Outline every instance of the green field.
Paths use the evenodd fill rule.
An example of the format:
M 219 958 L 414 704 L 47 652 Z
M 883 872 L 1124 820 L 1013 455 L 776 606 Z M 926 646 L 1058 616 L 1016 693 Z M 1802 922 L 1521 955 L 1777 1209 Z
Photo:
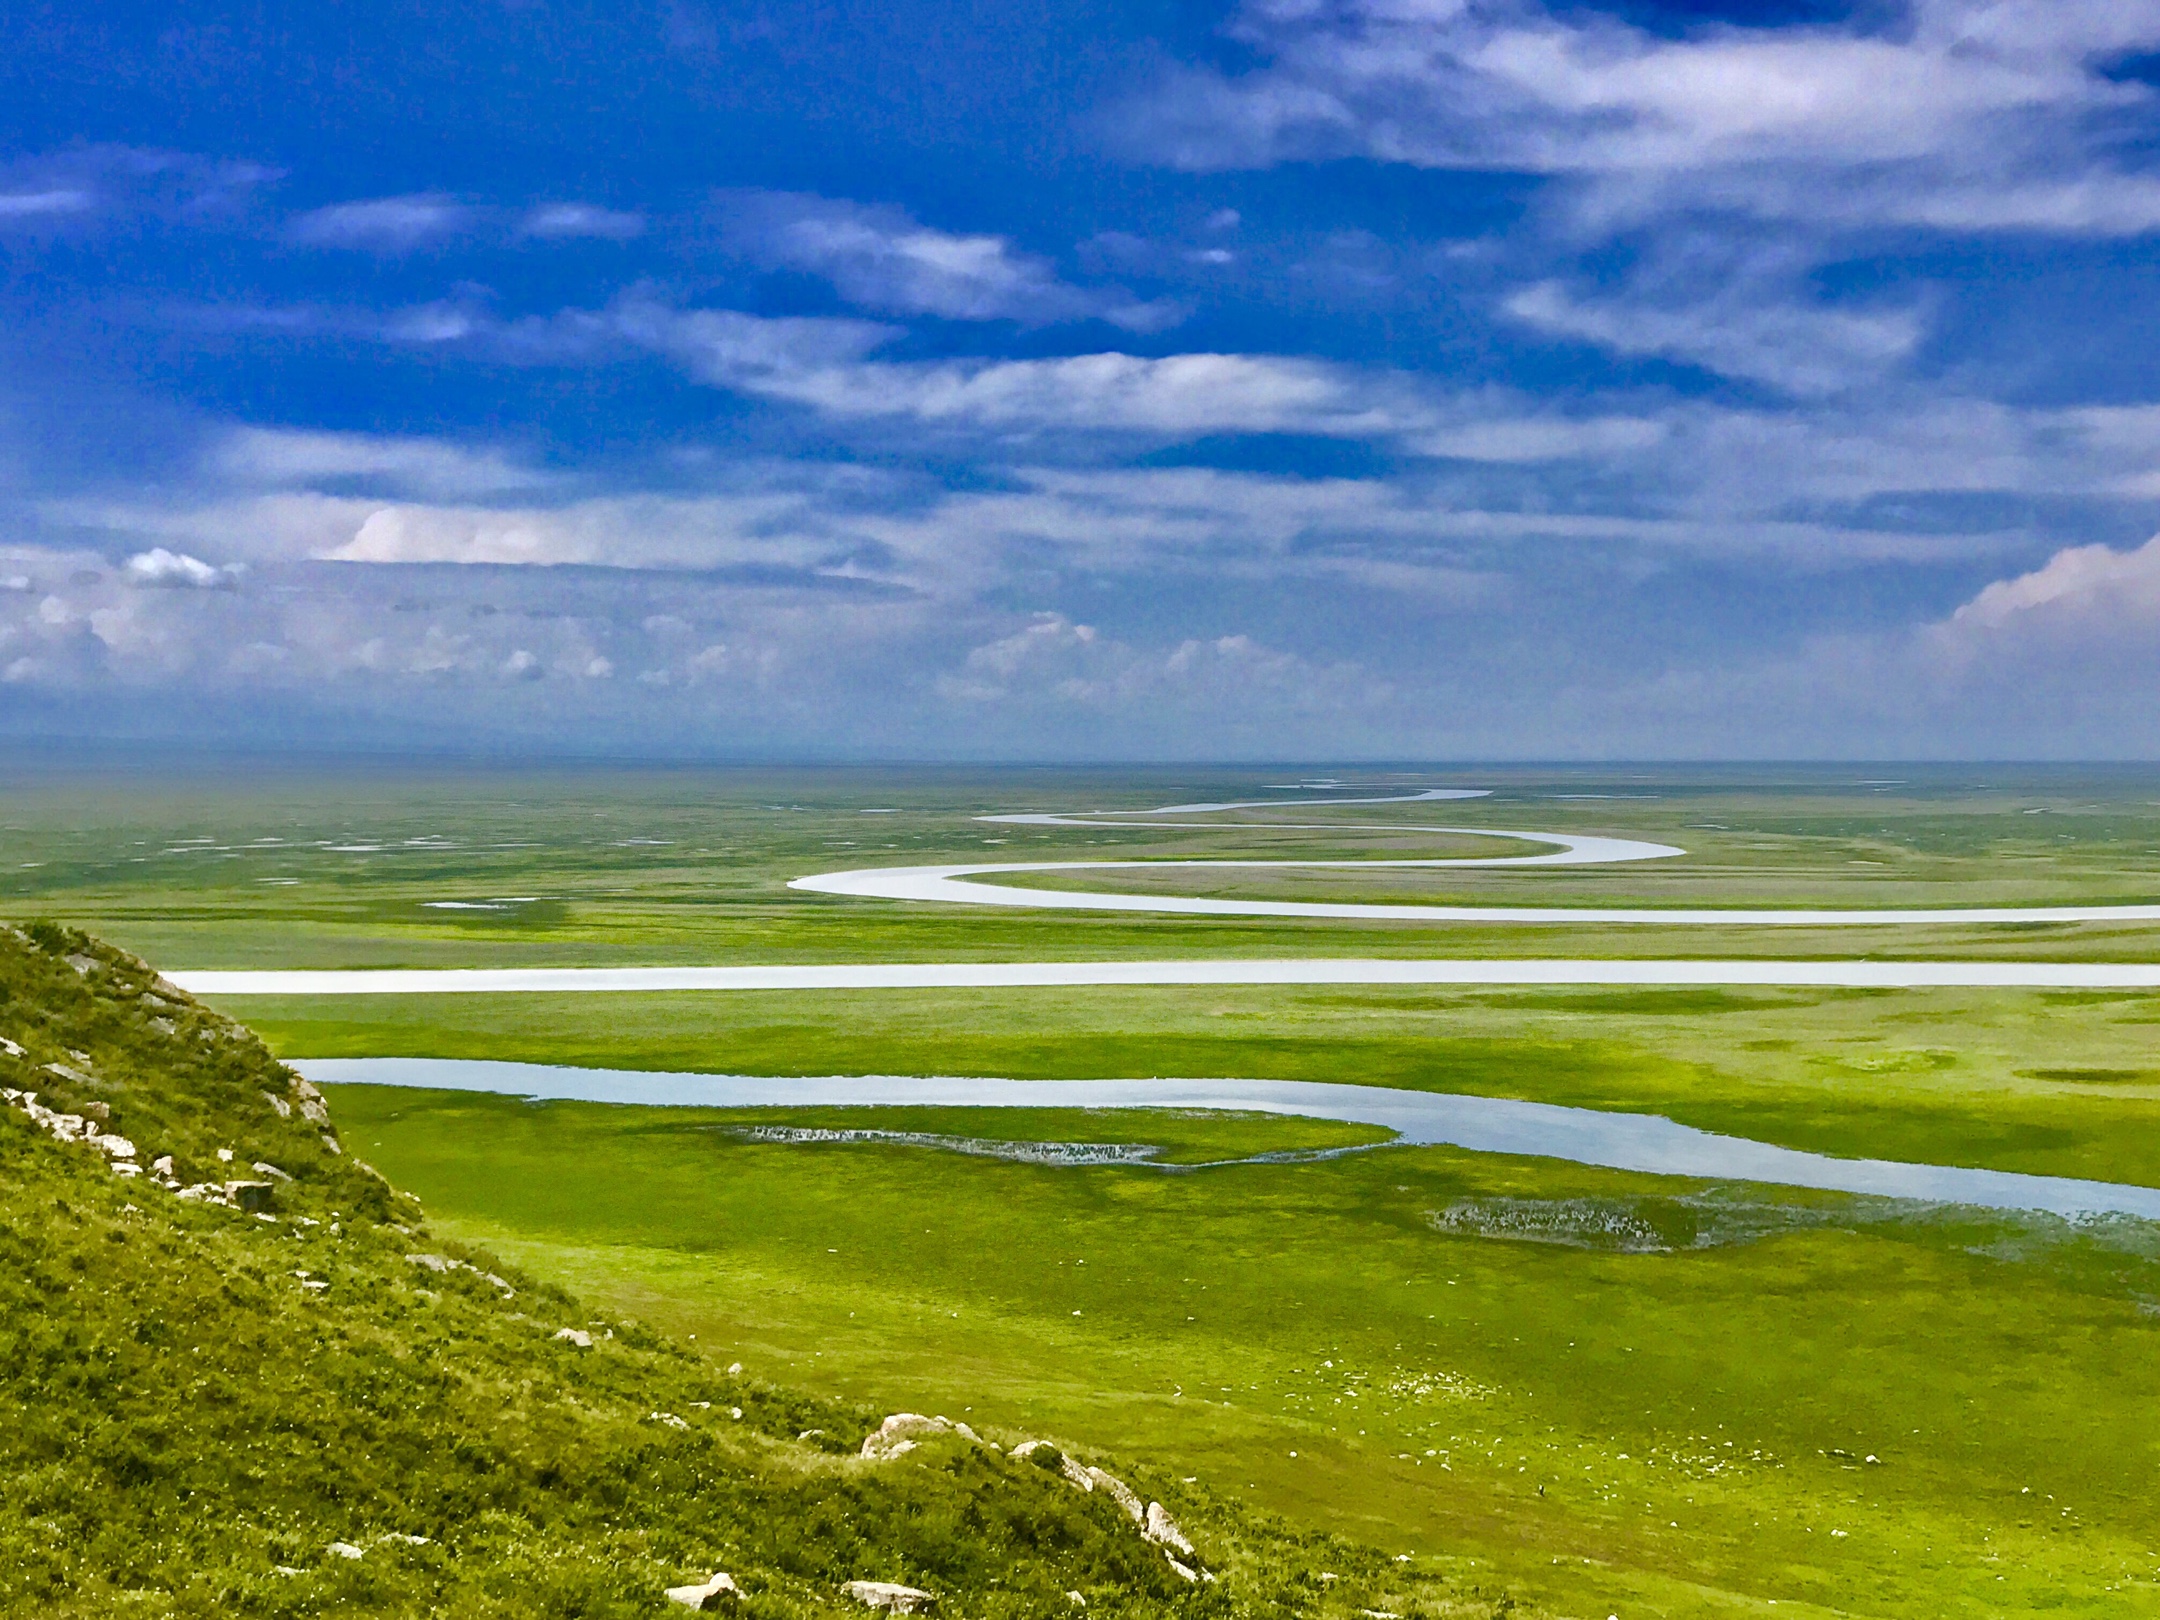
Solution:
M 999 1110 L 714 1111 L 600 1107 L 347 1085 L 331 1093 L 358 1149 L 424 1199 L 435 1224 L 792 1383 L 1105 1442 L 1231 1494 L 1419 1556 L 1447 1555 L 1565 1614 L 1855 1613 L 1916 1616 L 2160 1612 L 2148 1481 L 2160 1435 L 2159 1241 L 2140 1222 L 2079 1233 L 2057 1222 L 1926 1215 L 1867 1201 L 1699 1186 L 1431 1149 L 1386 1149 L 1323 1163 L 1192 1171 L 1027 1166 L 914 1147 L 748 1143 L 732 1129 L 777 1121 L 994 1135 L 1013 1127 Z M 1187 1121 L 1048 1120 L 1020 1134 L 1172 1140 Z M 1543 1216 L 1539 1242 L 1440 1227 L 1466 1205 L 1470 1216 Z M 1304 1140 L 1285 1121 L 1248 1126 L 1251 1149 Z M 1614 1227 L 1676 1245 L 1671 1252 L 1612 1252 Z
M 1345 820 L 1372 826 L 1372 836 L 1240 826 L 1236 831 L 1012 826 L 975 822 L 979 814 L 1246 799 L 1283 772 L 596 771 L 552 774 L 389 767 L 332 774 L 38 775 L 6 783 L 0 829 L 0 906 L 67 917 L 173 968 L 704 963 L 1278 955 L 1950 956 L 2116 960 L 2152 956 L 2160 925 L 2026 924 L 1919 929 L 1588 928 L 1395 925 L 986 911 L 854 901 L 786 890 L 788 878 L 851 866 L 1029 859 L 1422 856 L 1470 847 L 1386 830 L 1407 823 L 1612 834 L 1683 846 L 1685 857 L 1630 866 L 1324 876 L 1122 874 L 1110 888 L 1164 882 L 1200 893 L 1351 884 L 1370 897 L 1487 904 L 1915 906 L 2160 900 L 2160 781 L 2130 770 L 1648 770 L 1621 777 L 1519 768 L 1371 776 L 1383 792 L 1440 782 L 1493 788 L 1490 799 L 1241 815 L 1224 821 Z M 497 910 L 441 909 L 441 901 L 497 903 Z M 1877 775 L 1905 777 L 1896 788 L 1859 785 Z
M 1388 1146 L 1311 1164 L 1050 1167 L 912 1144 L 749 1141 L 749 1125 L 869 1128 L 975 1139 L 1159 1144 L 1171 1164 L 1370 1141 L 1357 1127 L 1246 1117 L 991 1110 L 691 1111 L 552 1104 L 352 1086 L 332 1098 L 362 1154 L 425 1200 L 433 1223 L 694 1345 L 833 1399 L 936 1409 L 1113 1445 L 1201 1486 L 1445 1566 L 1476 1604 L 1535 1603 L 1567 1616 L 2127 1614 L 2160 1610 L 2160 1547 L 2144 1504 L 2160 1446 L 2160 1234 L 2141 1222 L 2066 1223 L 1623 1175 L 1540 1160 Z M 847 866 L 1012 859 L 1395 858 L 1513 849 L 1405 824 L 1591 832 L 1684 845 L 1677 860 L 1617 868 L 1320 874 L 1147 872 L 1029 880 L 1247 896 L 1609 906 L 1902 906 L 2148 902 L 2160 895 L 2160 774 L 2001 768 L 1947 770 L 1466 770 L 1359 782 L 1493 786 L 1490 800 L 1221 817 L 1235 829 L 1009 827 L 972 816 L 1248 798 L 1294 772 L 418 772 L 247 780 L 26 781 L 8 794 L 0 857 L 5 905 L 103 931 L 167 967 L 570 965 L 1317 955 L 1955 957 L 2152 961 L 2160 926 L 2032 924 L 1844 929 L 1450 926 L 1040 913 L 854 901 L 787 890 L 787 878 Z M 2138 992 L 1229 988 L 231 998 L 282 1057 L 413 1055 L 750 1074 L 972 1074 L 1035 1078 L 1231 1076 L 1379 1084 L 1638 1111 L 1812 1151 L 2160 1185 L 2160 996 Z M 1354 820 L 1371 832 L 1286 828 L 1296 818 Z

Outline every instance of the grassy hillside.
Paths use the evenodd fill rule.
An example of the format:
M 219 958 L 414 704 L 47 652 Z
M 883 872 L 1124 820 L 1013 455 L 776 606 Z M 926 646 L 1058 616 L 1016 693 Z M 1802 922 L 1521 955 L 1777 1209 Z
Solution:
M 0 1613 L 44 1616 L 386 1614 L 603 1616 L 669 1613 L 663 1590 L 725 1568 L 743 1588 L 748 1616 L 864 1613 L 838 1591 L 850 1579 L 897 1581 L 932 1591 L 948 1616 L 1075 1615 L 1090 1615 L 1301 1616 L 1494 1614 L 1513 1602 L 1337 1539 L 1297 1535 L 1134 1459 L 1096 1458 L 1080 1436 L 1060 1443 L 1121 1475 L 1183 1523 L 1209 1580 L 1188 1582 L 1103 1489 L 1085 1494 L 1036 1459 L 946 1436 L 884 1463 L 855 1455 L 884 1412 L 793 1393 L 621 1318 L 606 1318 L 544 1281 L 429 1233 L 422 1209 L 345 1150 L 316 1098 L 246 1030 L 192 1003 L 136 960 L 74 932 L 44 925 L 0 931 L 0 1034 L 22 1050 L 1 1056 L 0 1262 Z M 61 1139 L 55 1112 L 129 1145 Z

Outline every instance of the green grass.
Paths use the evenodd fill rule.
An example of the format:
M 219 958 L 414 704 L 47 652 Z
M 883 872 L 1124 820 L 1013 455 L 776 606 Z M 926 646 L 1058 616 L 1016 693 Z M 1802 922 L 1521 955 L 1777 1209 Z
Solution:
M 1428 1149 L 1393 1148 L 1312 1165 L 1241 1166 L 1176 1176 L 1129 1168 L 1045 1168 L 909 1147 L 772 1145 L 731 1134 L 743 1122 L 829 1123 L 829 1114 L 609 1107 L 354 1086 L 333 1093 L 356 1142 L 426 1199 L 432 1220 L 749 1364 L 847 1400 L 868 1390 L 1010 1426 L 1100 1434 L 1222 1492 L 1407 1553 L 1455 1555 L 1563 1613 L 1685 1616 L 1829 1612 L 1892 1616 L 2151 1613 L 2160 1608 L 2146 1481 L 2160 1437 L 2149 1371 L 2160 1348 L 2160 1240 L 2136 1222 L 2097 1231 L 1753 1188 L 1703 1202 L 1689 1184 Z M 1579 1243 L 1517 1242 L 1443 1229 L 1437 1218 L 1465 1207 L 1555 1215 Z M 1617 1212 L 1692 1248 L 1637 1254 L 1598 1248 L 1599 1219 Z M 922 1114 L 856 1109 L 850 1124 L 919 1129 Z M 1005 1111 L 969 1111 L 968 1135 L 1011 1129 Z M 1075 1134 L 1129 1130 L 1127 1115 Z
M 479 1057 L 588 1066 L 762 1074 L 970 1074 L 1021 1078 L 1242 1077 L 1363 1083 L 1662 1113 L 1698 1127 L 1840 1156 L 1891 1158 L 2160 1185 L 2160 1077 L 2148 1072 L 2160 996 L 2131 992 L 1499 990 L 1226 987 L 849 992 L 842 1017 L 828 995 L 800 992 L 233 999 L 226 1003 L 289 1058 L 384 1055 Z
M 0 1079 L 70 1113 L 92 1112 L 192 1183 L 285 1172 L 265 1213 L 182 1199 L 148 1175 L 123 1180 L 91 1146 L 55 1140 L 0 1100 L 0 1544 L 0 1615 L 633 1617 L 669 1613 L 662 1589 L 726 1567 L 749 1593 L 742 1614 L 780 1620 L 859 1613 L 838 1591 L 848 1578 L 898 1579 L 939 1592 L 948 1613 L 998 1620 L 1071 1615 L 1076 1589 L 1094 1614 L 1221 1620 L 1341 1620 L 1372 1606 L 1438 1619 L 1489 1615 L 1492 1595 L 1458 1559 L 1400 1565 L 1369 1545 L 1282 1527 L 1243 1504 L 1075 1432 L 1058 1438 L 1173 1508 L 1221 1582 L 1188 1587 L 1103 1495 L 1084 1496 L 1042 1468 L 951 1439 L 882 1465 L 851 1455 L 886 1407 L 786 1385 L 771 1358 L 739 1373 L 709 1344 L 674 1339 L 424 1223 L 419 1206 L 359 1161 L 367 1126 L 335 1115 L 336 1145 L 305 1115 L 308 1096 L 253 1037 L 160 984 L 143 964 L 58 928 L 0 932 L 0 1022 L 25 1053 L 0 1058 Z M 568 1326 L 591 1334 L 589 1349 L 557 1337 Z
M 754 1143 L 732 1133 L 768 1121 L 1033 1140 L 1153 1141 L 1182 1163 L 1355 1138 L 1319 1122 L 967 1110 L 722 1113 L 594 1108 L 348 1087 L 334 1099 L 358 1150 L 425 1197 L 432 1229 L 528 1266 L 519 1296 L 572 1310 L 533 1278 L 573 1285 L 618 1332 L 607 1361 L 561 1360 L 492 1299 L 416 1283 L 391 1227 L 352 1248 L 348 1359 L 281 1290 L 304 1235 L 186 1213 L 138 1255 L 112 1183 L 59 1187 L 34 1142 L 0 1166 L 0 1289 L 0 1388 L 54 1484 L 0 1545 L 81 1613 L 116 1605 L 120 1566 L 167 1611 L 635 1611 L 678 1562 L 736 1558 L 768 1584 L 774 1614 L 819 1604 L 848 1546 L 938 1574 L 967 1615 L 1058 1611 L 1067 1570 L 1095 1569 L 1136 1613 L 1160 1608 L 1080 1521 L 1022 1534 L 1060 1504 L 995 1471 L 868 1477 L 790 1436 L 913 1404 L 1113 1449 L 1232 1549 L 1217 1600 L 1256 1613 L 1499 1614 L 1516 1602 L 1576 1617 L 2150 1613 L 2160 1566 L 2142 1497 L 2160 1438 L 2151 1397 L 2160 1279 L 2150 1228 L 1936 1215 L 1761 1189 L 1738 1195 L 1543 1162 L 1390 1147 L 1320 1163 L 1192 1170 L 1039 1167 L 917 1146 Z M 972 822 L 979 813 L 1240 798 L 1280 773 L 617 772 L 18 782 L 0 829 L 0 906 L 98 923 L 174 966 L 417 966 L 1325 955 L 1840 956 L 2150 960 L 2160 928 L 2130 924 L 1804 930 L 1381 925 L 991 911 L 848 901 L 787 890 L 787 878 L 842 866 L 962 860 L 1412 854 L 1469 844 L 1405 833 L 1403 822 L 1620 834 L 1686 846 L 1685 859 L 1625 868 L 1330 878 L 1141 874 L 1135 883 L 1566 905 L 1922 905 L 2149 900 L 2160 894 L 2160 777 L 2148 771 L 1524 770 L 1453 772 L 1494 799 L 1352 812 L 1372 833 L 1018 828 Z M 1258 1077 L 1367 1082 L 1634 1110 L 1803 1149 L 2160 1184 L 2160 997 L 2132 993 L 1230 988 L 235 1000 L 282 1056 L 423 1054 L 716 1072 Z M 395 1529 L 401 1501 L 387 1457 L 416 1475 L 464 1560 L 266 1577 L 354 1519 Z M 184 1486 L 135 1488 L 57 1426 L 55 1388 L 189 1412 L 136 1451 L 188 1458 Z M 648 1416 L 720 1388 L 765 1425 L 655 1432 Z M 175 1057 L 134 1031 L 110 1059 L 145 1109 Z M 500 1446 L 501 1496 L 457 1497 L 442 1455 Z M 146 1348 L 128 1339 L 142 1300 L 205 1334 Z M 298 1440 L 246 1381 L 269 1361 L 278 1403 L 326 1408 Z M 816 1527 L 793 1555 L 757 1528 L 778 1512 Z M 322 1196 L 350 1164 L 322 1160 L 291 1195 Z M 486 913 L 429 904 L 533 896 Z
M 1493 786 L 1490 800 L 1287 812 L 1271 819 L 1354 820 L 1371 833 L 1295 832 L 1250 812 L 1223 829 L 1023 827 L 976 822 L 982 813 L 1249 798 L 1277 773 L 1171 772 L 594 770 L 545 774 L 401 767 L 369 773 L 30 777 L 13 783 L 0 828 L 0 908 L 59 916 L 179 967 L 574 964 L 1302 954 L 1875 956 L 2150 958 L 2160 928 L 2139 924 L 1863 929 L 1450 926 L 1000 912 L 855 901 L 787 890 L 788 879 L 838 867 L 939 861 L 1425 855 L 1493 844 L 1405 832 L 1417 824 L 1607 833 L 1681 845 L 1684 858 L 1624 866 L 1393 874 L 1123 874 L 1112 887 L 1165 883 L 1227 893 L 1357 891 L 1388 899 L 1579 906 L 1898 906 L 2151 901 L 2160 896 L 2160 791 L 2151 772 L 2050 769 L 1912 772 L 1893 790 L 1856 785 L 1853 770 L 1463 770 L 1439 779 Z M 498 911 L 440 910 L 429 902 L 533 897 Z

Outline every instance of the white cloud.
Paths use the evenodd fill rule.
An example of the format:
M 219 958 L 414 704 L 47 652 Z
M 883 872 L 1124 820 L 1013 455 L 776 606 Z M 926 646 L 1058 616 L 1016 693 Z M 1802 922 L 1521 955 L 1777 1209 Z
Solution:
M 352 249 L 393 254 L 409 251 L 462 230 L 471 217 L 466 205 L 442 193 L 419 193 L 332 205 L 299 215 L 287 228 L 293 240 L 307 245 Z
M 158 547 L 129 557 L 125 564 L 126 574 L 131 581 L 140 585 L 197 589 L 231 589 L 235 581 L 236 569 L 230 565 L 221 568 L 205 562 L 195 556 Z
M 2160 6 L 2148 0 L 2068 4 L 2055 0 L 1918 0 L 1841 25 L 1748 28 L 1707 24 L 1678 37 L 1634 28 L 1608 12 L 1551 9 L 1521 0 L 1346 0 L 1313 4 L 1260 2 L 1243 11 L 1232 32 L 1267 64 L 1237 77 L 1193 70 L 1172 78 L 1145 104 L 1118 110 L 1113 128 L 1145 151 L 1202 170 L 1355 154 L 1422 166 L 1575 176 L 1637 203 L 1683 175 L 1710 179 L 1708 190 L 1680 187 L 1679 196 L 1806 218 L 1856 218 L 1947 226 L 2136 233 L 2155 227 L 2154 177 L 2120 165 L 2124 122 L 2150 118 L 2151 91 L 2107 71 L 2114 57 L 2160 45 Z M 1834 174 L 1858 183 L 1810 184 L 1801 176 Z
M 521 227 L 525 235 L 548 240 L 588 238 L 625 242 L 643 233 L 646 221 L 640 214 L 579 203 L 553 203 L 536 206 L 525 215 Z
M 1012 320 L 1028 326 L 1097 318 L 1134 330 L 1154 331 L 1175 323 L 1182 313 L 1171 304 L 1141 302 L 1119 288 L 1089 289 L 1065 283 L 1047 260 L 1017 251 L 1008 239 L 996 235 L 947 233 L 921 224 L 902 211 L 806 194 L 749 191 L 722 194 L 734 242 L 751 256 L 768 265 L 807 271 L 829 280 L 844 299 L 861 307 L 895 314 L 928 314 L 956 320 Z
M 1763 382 L 1798 395 L 1825 394 L 1879 378 L 1916 349 L 1924 327 L 1918 313 L 1903 309 L 1856 310 L 1763 300 L 1760 285 L 1745 277 L 1696 300 L 1662 305 L 1629 295 L 1599 299 L 1580 299 L 1557 281 L 1544 281 L 1513 294 L 1503 306 L 1510 315 L 1547 333 L 1584 340 L 1624 355 L 1648 355 L 1685 362 L 1729 376 Z
M 2160 536 L 2131 551 L 2120 551 L 2100 545 L 2064 548 L 2035 571 L 1992 583 L 1956 610 L 1948 624 L 1953 631 L 2044 630 L 2061 638 L 2082 641 L 2098 632 L 2130 629 L 2160 644 Z
M 85 212 L 93 206 L 94 198 L 88 190 L 69 187 L 24 191 L 0 192 L 0 221 Z
M 1535 464 L 1578 459 L 1604 459 L 1647 451 L 1664 442 L 1671 430 L 1669 422 L 1646 416 L 1604 415 L 1579 418 L 1502 411 L 1489 420 L 1472 420 L 1411 441 L 1410 447 L 1425 455 L 1493 464 Z
M 239 483 L 257 486 L 309 485 L 326 481 L 377 480 L 410 492 L 437 497 L 469 497 L 536 488 L 550 482 L 547 474 L 520 464 L 499 451 L 422 438 L 250 427 L 234 430 L 218 442 L 208 459 L 211 469 Z
M 0 229 L 31 231 L 70 229 L 125 218 L 152 218 L 200 224 L 241 214 L 264 186 L 280 177 L 280 171 L 257 164 L 113 144 L 97 144 L 0 161 Z

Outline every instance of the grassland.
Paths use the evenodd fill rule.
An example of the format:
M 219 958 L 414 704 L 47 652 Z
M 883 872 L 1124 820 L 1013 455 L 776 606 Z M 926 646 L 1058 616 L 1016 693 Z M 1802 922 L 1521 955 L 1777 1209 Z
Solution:
M 1527 1604 L 1574 1617 L 2152 1613 L 2160 1564 L 2143 1499 L 2153 1460 L 2160 1247 L 2137 1222 L 2086 1229 L 1752 1189 L 1723 1191 L 1532 1161 L 1393 1147 L 1321 1163 L 1195 1170 L 1042 1167 L 891 1144 L 779 1145 L 734 1134 L 777 1116 L 551 1105 L 347 1087 L 333 1101 L 370 1158 L 425 1198 L 432 1224 L 669 1332 L 699 1367 L 737 1358 L 838 1411 L 917 1403 L 1117 1446 L 1186 1488 L 1409 1554 L 1450 1587 L 1358 1607 Z M 173 968 L 1062 959 L 1262 955 L 1931 956 L 2151 960 L 2160 928 L 2119 924 L 1815 930 L 1379 925 L 982 911 L 858 902 L 787 891 L 787 878 L 842 866 L 1010 859 L 1431 854 L 1472 844 L 1407 835 L 1390 820 L 1612 834 L 1684 845 L 1687 858 L 1636 867 L 1329 878 L 1138 873 L 1117 886 L 1540 904 L 1901 906 L 2148 901 L 2160 895 L 2160 777 L 2128 771 L 1455 772 L 1493 799 L 1354 811 L 1373 831 L 1010 828 L 971 815 L 1253 797 L 1245 773 L 458 773 L 274 780 L 20 783 L 0 828 L 0 906 L 96 924 Z M 283 1057 L 413 1054 L 766 1074 L 1223 1075 L 1361 1082 L 1660 1112 L 1694 1125 L 1811 1150 L 2160 1184 L 2160 997 L 2133 993 L 1228 988 L 234 1000 Z M 1179 1161 L 1347 1141 L 1318 1123 L 967 1111 L 847 1114 L 845 1124 L 948 1135 L 1161 1143 Z
M 332 1093 L 357 1142 L 425 1199 L 434 1221 L 710 1346 L 848 1399 L 873 1391 L 1007 1425 L 1099 1434 L 1223 1492 L 1417 1556 L 1466 1559 L 1465 1580 L 1494 1582 L 1570 1615 L 1858 1614 L 2150 1613 L 2160 1608 L 2147 1482 L 2160 1427 L 2152 1396 L 2160 1244 L 2136 1222 L 2094 1231 L 1756 1189 L 1725 1190 L 1433 1149 L 1388 1149 L 1310 1165 L 1242 1166 L 1177 1175 L 1139 1168 L 1043 1168 L 900 1146 L 784 1146 L 739 1139 L 743 1124 L 834 1124 L 834 1111 L 668 1111 L 343 1086 Z M 905 1130 L 1130 1139 L 1131 1116 L 1018 1124 L 997 1110 L 844 1110 L 845 1123 Z M 1677 1245 L 1671 1252 L 1613 1252 L 1615 1230 Z M 1263 1122 L 1245 1145 L 1280 1145 L 1289 1122 Z M 1548 1241 L 1507 1241 L 1511 1221 Z
M 2160 1185 L 2160 1062 L 2152 1051 L 2160 996 L 2129 992 L 1452 990 L 1422 989 L 1259 988 L 849 992 L 841 1014 L 827 996 L 798 992 L 234 999 L 228 1002 L 286 1056 L 468 1056 L 605 1067 L 761 1074 L 918 1073 L 1050 1078 L 1221 1076 L 1364 1083 L 1663 1113 L 1691 1125 L 1809 1150 Z
M 184 1197 L 157 1170 L 123 1179 L 98 1147 L 56 1138 L 12 1102 L 0 1101 L 0 1559 L 0 1614 L 29 1617 L 395 1615 L 605 1617 L 668 1614 L 663 1589 L 726 1567 L 748 1594 L 737 1613 L 783 1620 L 864 1612 L 840 1593 L 846 1579 L 902 1580 L 937 1592 L 949 1613 L 1014 1619 L 1089 1613 L 1219 1620 L 1341 1620 L 1372 1606 L 1439 1619 L 1492 1612 L 1440 1561 L 1402 1565 L 1373 1547 L 1291 1530 L 1142 1459 L 1066 1439 L 1177 1511 L 1218 1582 L 1187 1584 L 1102 1493 L 1085 1496 L 1042 1468 L 951 1438 L 885 1464 L 851 1456 L 883 1410 L 786 1387 L 769 1357 L 747 1371 L 691 1339 L 674 1340 L 428 1227 L 417 1204 L 359 1161 L 357 1122 L 309 1118 L 316 1101 L 245 1031 L 187 1001 L 137 962 L 64 930 L 0 933 L 0 1018 L 20 1050 L 0 1055 L 0 1078 L 129 1141 L 137 1163 L 168 1159 Z M 272 1209 L 235 1208 L 220 1191 L 235 1172 L 272 1190 Z
M 9 784 L 0 831 L 0 908 L 69 918 L 178 968 L 1000 959 L 1215 955 L 1891 955 L 2116 959 L 2151 955 L 2160 928 L 2112 924 L 1845 930 L 1481 927 L 1087 915 L 1040 916 L 853 901 L 786 890 L 788 878 L 844 866 L 1011 859 L 1430 854 L 1450 844 L 1387 830 L 1406 822 L 1619 834 L 1683 845 L 1685 858 L 1620 867 L 1460 871 L 1388 878 L 1240 877 L 1234 887 L 1353 882 L 1376 896 L 1482 903 L 1679 906 L 1713 904 L 1901 905 L 2153 901 L 2160 893 L 2160 784 L 2136 772 L 1925 772 L 1894 788 L 1856 784 L 1856 771 L 1653 771 L 1638 780 L 1513 769 L 1453 773 L 1441 779 L 1494 787 L 1491 799 L 1326 812 L 1373 826 L 1373 834 L 997 826 L 971 820 L 982 813 L 1251 797 L 1255 773 L 607 772 L 550 775 L 412 770 L 283 777 L 23 777 Z M 1131 880 L 1214 884 L 1191 874 Z

